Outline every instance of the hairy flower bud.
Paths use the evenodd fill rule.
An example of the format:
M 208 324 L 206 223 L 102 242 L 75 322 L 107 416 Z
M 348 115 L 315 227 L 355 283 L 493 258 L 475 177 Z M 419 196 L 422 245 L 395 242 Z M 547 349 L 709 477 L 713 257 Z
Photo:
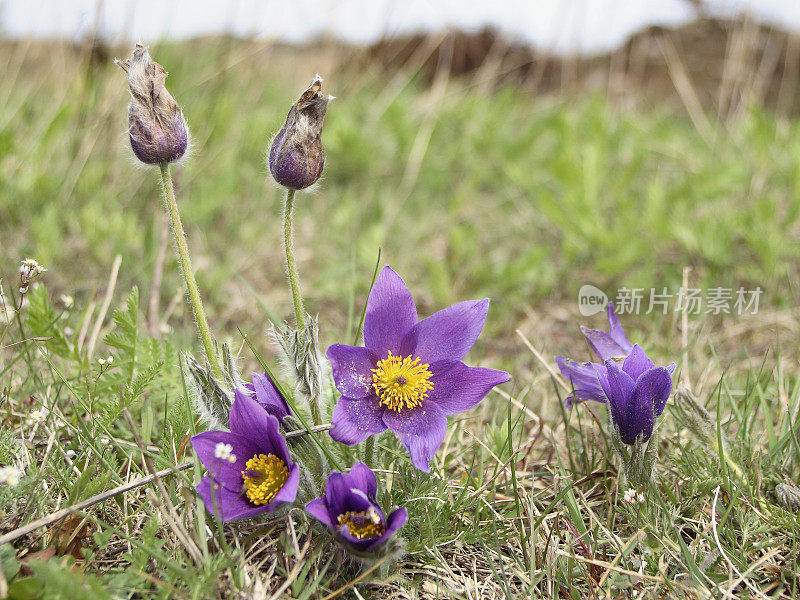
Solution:
M 322 78 L 317 74 L 308 89 L 304 91 L 288 113 L 285 123 L 273 140 L 270 148 L 268 160 L 271 174 L 280 185 L 297 190 L 305 188 L 316 182 L 321 175 L 324 164 L 324 153 L 321 141 L 321 133 L 328 103 L 334 97 L 321 94 Z
M 187 150 L 189 136 L 188 129 L 180 108 L 164 86 L 167 73 L 160 64 L 152 60 L 147 50 L 142 44 L 138 43 L 131 57 L 123 61 L 115 60 L 115 64 L 127 73 L 129 86 L 132 99 L 129 108 L 129 135 L 132 148 L 138 159 L 147 164 L 169 163 L 180 159 Z

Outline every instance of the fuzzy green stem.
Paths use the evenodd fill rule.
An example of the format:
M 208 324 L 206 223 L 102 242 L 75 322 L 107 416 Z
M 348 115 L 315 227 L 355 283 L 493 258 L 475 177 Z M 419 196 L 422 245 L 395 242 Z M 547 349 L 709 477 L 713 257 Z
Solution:
M 293 209 L 295 190 L 291 189 L 287 189 L 284 211 L 284 242 L 287 265 L 287 269 L 289 281 L 292 293 L 297 330 L 305 330 L 306 325 L 305 320 L 305 313 L 299 282 L 293 247 Z
M 184 230 L 181 221 L 176 201 L 173 183 L 168 163 L 160 163 L 161 176 L 165 194 L 165 203 L 178 256 L 180 268 L 185 281 L 196 324 L 212 371 L 215 377 L 222 381 L 223 377 L 198 288 L 193 272 Z
M 368 437 L 365 443 L 365 462 L 369 468 L 375 468 L 374 453 L 374 449 L 375 443 L 374 439 L 375 435 Z

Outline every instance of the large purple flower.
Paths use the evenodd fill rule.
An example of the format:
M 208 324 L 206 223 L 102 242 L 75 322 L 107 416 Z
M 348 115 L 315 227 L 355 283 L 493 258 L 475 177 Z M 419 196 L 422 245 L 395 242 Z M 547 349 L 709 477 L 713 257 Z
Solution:
M 402 507 L 395 510 L 386 518 L 380 506 L 376 503 L 377 485 L 376 475 L 364 464 L 359 462 L 353 466 L 348 474 L 333 472 L 328 479 L 325 496 L 311 501 L 306 506 L 306 510 L 319 521 L 333 530 L 345 542 L 358 550 L 366 552 L 376 549 L 386 543 L 395 531 L 404 525 L 408 517 L 406 509 Z
M 328 349 L 327 355 L 331 362 L 335 384 L 342 395 L 333 412 L 330 435 L 339 442 L 354 445 L 389 427 L 410 452 L 412 463 L 422 471 L 430 471 L 429 462 L 444 439 L 448 415 L 462 412 L 474 407 L 494 386 L 510 380 L 508 373 L 493 369 L 468 367 L 462 361 L 477 339 L 484 325 L 489 303 L 488 299 L 457 303 L 419 322 L 413 298 L 403 281 L 391 268 L 385 267 L 381 272 L 368 298 L 364 327 L 365 348 L 335 344 Z
M 287 402 L 280 392 L 278 388 L 267 373 L 262 374 L 252 373 L 252 383 L 245 384 L 245 390 L 236 389 L 235 394 L 237 398 L 240 395 L 247 395 L 254 400 L 268 413 L 276 417 L 282 425 L 286 417 L 292 414 Z
M 639 346 L 635 344 L 631 352 L 620 365 L 613 359 L 605 359 L 604 368 L 596 371 L 601 386 L 608 400 L 612 421 L 624 443 L 632 446 L 640 436 L 644 442 L 651 437 L 656 418 L 661 415 L 672 388 L 671 375 L 675 368 L 674 363 L 666 367 L 656 367 Z
M 191 441 L 197 455 L 209 472 L 196 488 L 208 511 L 219 516 L 224 521 L 252 517 L 265 512 L 272 512 L 285 503 L 293 502 L 296 496 L 299 480 L 299 467 L 291 461 L 285 439 L 280 432 L 277 418 L 269 414 L 247 394 L 238 393 L 231 409 L 229 419 L 230 432 L 220 431 L 207 431 L 194 436 Z

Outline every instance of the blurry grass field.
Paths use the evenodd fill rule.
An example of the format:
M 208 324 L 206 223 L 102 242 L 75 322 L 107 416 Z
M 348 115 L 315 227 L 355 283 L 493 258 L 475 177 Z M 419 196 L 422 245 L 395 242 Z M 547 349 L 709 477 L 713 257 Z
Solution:
M 292 303 L 284 283 L 279 192 L 267 180 L 263 153 L 293 99 L 318 69 L 333 95 L 323 136 L 327 157 L 324 179 L 313 192 L 299 195 L 296 228 L 299 267 L 310 313 L 319 313 L 323 344 L 351 338 L 377 256 L 404 275 L 425 315 L 454 301 L 491 296 L 488 326 L 471 360 L 511 370 L 514 381 L 455 423 L 431 478 L 398 463 L 387 504 L 410 506 L 409 553 L 393 582 L 357 589 L 365 597 L 734 597 L 790 598 L 800 593 L 797 518 L 776 500 L 775 487 L 800 478 L 797 285 L 800 281 L 800 122 L 780 119 L 753 106 L 741 120 L 700 133 L 682 111 L 663 106 L 617 107 L 602 97 L 535 97 L 513 86 L 487 91 L 472 80 L 437 78 L 429 89 L 405 71 L 388 80 L 370 72 L 354 73 L 333 53 L 304 51 L 298 59 L 287 49 L 221 40 L 152 47 L 193 130 L 193 155 L 176 171 L 179 202 L 211 324 L 219 338 L 233 340 L 246 372 L 258 364 L 237 328 L 270 360 L 263 333 L 270 315 L 288 319 Z M 169 247 L 153 311 L 149 297 L 158 276 L 164 224 L 157 175 L 134 164 L 124 134 L 128 97 L 124 78 L 108 59 L 97 63 L 70 47 L 20 44 L 0 47 L 6 74 L 0 82 L 0 269 L 6 294 L 15 294 L 17 261 L 31 255 L 50 270 L 19 318 L 0 325 L 0 389 L 4 389 L 0 465 L 16 459 L 21 439 L 29 469 L 17 488 L 0 487 L 0 526 L 6 531 L 144 472 L 119 393 L 160 469 L 186 459 L 186 434 L 193 429 L 178 365 L 178 351 L 196 343 Z M 154 499 L 139 490 L 87 511 L 89 529 L 40 530 L 1 551 L 7 580 L 24 559 L 28 597 L 112 597 L 207 597 L 287 591 L 295 598 L 325 598 L 352 579 L 328 544 L 310 540 L 306 516 L 250 524 L 221 539 L 194 506 L 191 471 L 165 481 L 169 498 L 203 551 L 199 561 L 177 540 Z M 760 313 L 752 316 L 693 317 L 683 343 L 678 316 L 641 315 L 624 321 L 629 333 L 664 363 L 676 360 L 715 419 L 714 439 L 727 439 L 742 477 L 679 424 L 672 399 L 663 424 L 658 483 L 662 493 L 638 513 L 619 499 L 599 410 L 561 411 L 558 385 L 514 332 L 519 330 L 550 360 L 555 353 L 583 357 L 576 297 L 581 285 L 678 289 L 686 265 L 694 287 L 763 288 Z M 111 303 L 124 308 L 100 330 L 95 359 L 112 351 L 118 360 L 102 373 L 79 339 L 90 339 L 116 255 L 123 257 Z M 80 557 L 80 570 L 69 570 L 61 559 L 29 560 L 50 547 Z M 30 411 L 45 406 L 53 412 L 41 423 L 25 421 Z M 124 307 L 131 287 L 138 286 L 138 302 Z M 381 439 L 382 452 L 397 453 L 392 440 Z M 75 298 L 70 311 L 59 298 L 64 293 Z

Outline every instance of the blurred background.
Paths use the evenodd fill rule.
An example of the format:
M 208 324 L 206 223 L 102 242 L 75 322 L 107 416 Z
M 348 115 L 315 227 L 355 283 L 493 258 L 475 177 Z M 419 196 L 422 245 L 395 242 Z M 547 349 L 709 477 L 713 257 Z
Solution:
M 13 278 L 19 260 L 30 255 L 48 268 L 47 283 L 52 293 L 72 295 L 81 310 L 94 310 L 112 283 L 119 297 L 137 284 L 151 333 L 193 336 L 167 234 L 156 171 L 141 168 L 132 157 L 125 132 L 128 95 L 124 74 L 112 64 L 141 39 L 169 73 L 167 87 L 183 108 L 192 131 L 192 155 L 176 171 L 179 203 L 213 327 L 230 336 L 263 331 L 268 318 L 285 319 L 291 314 L 280 239 L 281 192 L 268 180 L 264 152 L 295 98 L 319 71 L 333 96 L 323 136 L 327 159 L 322 183 L 299 196 L 296 222 L 299 265 L 308 311 L 319 314 L 325 341 L 337 339 L 359 312 L 378 253 L 405 277 L 425 314 L 454 301 L 490 295 L 494 301 L 482 352 L 513 364 L 518 346 L 513 330 L 521 327 L 553 354 L 564 350 L 564 335 L 577 339 L 578 288 L 590 282 L 613 296 L 622 287 L 678 289 L 686 266 L 696 287 L 764 289 L 754 328 L 796 306 L 800 225 L 800 3 L 793 0 L 710 2 L 683 0 L 587 0 L 482 2 L 365 0 L 319 1 L 0 0 L 0 246 L 4 279 Z M 749 352 L 758 353 L 760 341 L 740 315 L 719 317 L 737 321 L 720 342 L 735 353 L 745 336 Z M 637 326 L 668 338 L 677 316 L 642 315 Z M 116 255 L 123 257 L 116 281 L 109 278 Z

